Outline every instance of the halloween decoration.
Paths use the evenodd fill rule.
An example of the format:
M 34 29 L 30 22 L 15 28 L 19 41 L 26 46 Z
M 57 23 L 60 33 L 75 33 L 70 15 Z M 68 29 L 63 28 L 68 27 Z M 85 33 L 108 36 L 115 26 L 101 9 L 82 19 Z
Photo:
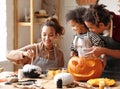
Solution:
M 34 78 L 39 77 L 39 76 L 41 73 L 41 68 L 37 66 L 30 64 L 26 64 L 25 66 L 24 64 L 23 70 L 24 76 L 30 78 Z
M 67 70 L 64 68 L 61 69 L 63 70 L 59 69 L 48 69 L 47 76 L 49 79 L 53 79 L 56 74 L 63 73 L 67 73 Z
M 57 82 L 57 87 L 58 89 L 62 89 L 62 79 L 58 79 Z
M 72 75 L 69 73 L 58 73 L 60 74 L 56 74 L 54 78 L 54 81 L 56 85 L 59 78 L 60 79 L 62 80 L 62 85 L 67 85 L 73 83 L 74 79 Z
M 84 81 L 88 80 L 92 78 L 96 78 L 101 76 L 103 69 L 103 65 L 101 61 L 96 57 L 88 56 L 90 57 L 79 57 L 75 56 L 71 58 L 68 63 L 68 72 L 72 74 L 75 80 L 80 81 Z
M 87 83 L 93 86 L 99 86 L 100 82 L 104 82 L 104 85 L 107 86 L 112 86 L 116 84 L 116 81 L 114 79 L 104 78 L 94 78 L 96 79 L 91 79 L 87 81 Z

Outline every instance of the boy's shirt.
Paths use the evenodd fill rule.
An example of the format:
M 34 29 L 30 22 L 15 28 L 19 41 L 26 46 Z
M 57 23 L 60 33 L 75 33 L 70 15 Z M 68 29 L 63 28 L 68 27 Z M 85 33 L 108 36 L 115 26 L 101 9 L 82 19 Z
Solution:
M 86 33 L 77 35 L 78 34 L 74 35 L 71 47 L 71 51 L 74 51 L 78 53 L 78 56 L 80 56 L 84 55 L 84 51 L 83 50 L 87 48 L 89 48 L 93 46 L 99 46 L 103 47 L 104 45 L 104 41 L 95 33 L 87 31 Z

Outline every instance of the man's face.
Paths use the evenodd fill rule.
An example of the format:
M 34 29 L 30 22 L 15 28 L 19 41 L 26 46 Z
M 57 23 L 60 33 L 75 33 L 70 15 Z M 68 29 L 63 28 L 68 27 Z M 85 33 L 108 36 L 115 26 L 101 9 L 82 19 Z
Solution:
M 102 34 L 104 30 L 104 26 L 103 28 L 104 25 L 99 25 L 99 27 L 94 24 L 93 24 L 90 22 L 85 21 L 86 26 L 88 27 L 90 31 L 100 34 L 101 32 Z M 99 22 L 99 24 L 100 24 L 100 23 Z

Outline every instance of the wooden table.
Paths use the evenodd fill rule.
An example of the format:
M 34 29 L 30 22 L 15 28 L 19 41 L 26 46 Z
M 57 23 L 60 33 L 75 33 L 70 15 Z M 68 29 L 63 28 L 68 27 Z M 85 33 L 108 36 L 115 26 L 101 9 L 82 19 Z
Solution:
M 57 89 L 55 84 L 53 80 L 52 79 L 42 78 L 38 78 L 34 80 L 38 81 L 37 84 L 39 86 L 41 87 L 38 87 L 34 88 L 34 89 Z M 33 89 L 33 88 L 31 87 L 27 88 L 24 88 L 21 86 L 14 87 L 16 86 L 16 83 L 14 83 L 10 85 L 5 85 L 4 83 L 0 83 L 0 89 Z M 98 87 L 86 88 L 80 87 L 80 86 L 73 88 L 68 88 L 65 86 L 64 85 L 62 89 L 98 89 Z M 108 88 L 109 89 L 120 89 L 120 81 L 117 81 L 115 86 Z M 86 84 L 86 82 L 78 82 L 79 85 L 79 83 Z M 28 80 L 27 78 L 26 80 Z M 29 86 L 31 86 L 30 84 Z M 27 86 L 28 86 L 28 85 L 27 84 Z M 42 86 L 40 86 L 40 85 L 41 85 Z M 35 86 L 34 85 L 34 87 L 35 87 Z M 43 87 L 45 88 L 42 88 Z
M 44 75 L 42 77 L 42 74 L 40 78 L 25 78 L 23 79 L 16 83 L 13 83 L 9 85 L 6 85 L 4 82 L 0 83 L 0 89 L 57 89 L 56 86 L 56 85 L 53 80 L 54 79 L 50 79 Z M 98 89 L 98 87 L 94 87 L 89 85 L 85 82 L 78 82 L 74 81 L 80 86 L 77 86 L 73 88 L 67 88 L 67 86 L 63 86 L 63 88 L 61 89 Z M 36 81 L 34 85 L 33 86 L 33 82 L 32 85 L 25 85 L 25 87 L 22 86 L 24 85 L 18 85 L 18 84 L 20 81 L 24 82 L 22 81 L 28 81 L 29 80 L 35 80 Z M 108 88 L 106 89 L 120 89 L 120 81 L 116 81 L 116 82 L 115 86 Z M 5 76 L 3 75 L 7 76 L 5 72 L 4 72 L 2 76 L 0 76 L 1 77 Z M 86 88 L 82 87 L 85 86 L 86 86 Z M 8 71 L 7 75 L 9 73 Z M 45 88 L 42 88 L 43 87 Z M 91 87 L 93 88 L 90 88 Z

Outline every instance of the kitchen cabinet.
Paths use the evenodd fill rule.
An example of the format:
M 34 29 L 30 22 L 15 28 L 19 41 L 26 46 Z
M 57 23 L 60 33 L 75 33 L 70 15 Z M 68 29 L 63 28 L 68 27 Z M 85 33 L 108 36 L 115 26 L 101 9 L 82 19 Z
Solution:
M 34 43 L 34 0 L 30 0 L 30 21 L 22 22 L 21 23 L 18 19 L 18 0 L 14 0 L 14 49 L 17 49 L 18 47 L 18 26 L 29 26 L 30 28 L 30 42 L 31 44 Z

